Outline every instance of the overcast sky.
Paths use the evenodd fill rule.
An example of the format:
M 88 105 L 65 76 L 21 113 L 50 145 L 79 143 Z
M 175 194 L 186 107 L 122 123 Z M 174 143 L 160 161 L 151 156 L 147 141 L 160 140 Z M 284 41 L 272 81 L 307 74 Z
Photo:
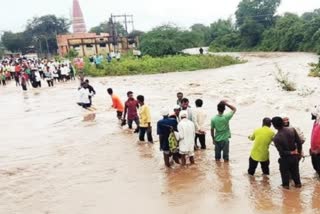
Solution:
M 202 23 L 207 25 L 220 18 L 227 18 L 233 15 L 240 0 L 197 0 L 193 1 L 181 0 L 112 0 L 79 0 L 83 11 L 86 23 L 88 29 L 93 26 L 97 25 L 101 22 L 108 19 L 111 13 L 116 14 L 123 14 L 125 13 L 134 15 L 135 27 L 137 29 L 146 31 L 156 26 L 167 23 L 173 23 L 186 28 L 195 23 Z M 0 18 L 0 31 L 6 30 L 10 30 L 15 32 L 24 30 L 27 20 L 35 16 L 39 16 L 47 14 L 53 14 L 70 18 L 72 5 L 72 0 L 0 0 L 1 5 Z M 320 0 L 283 0 L 277 14 L 292 12 L 298 14 L 320 8 Z

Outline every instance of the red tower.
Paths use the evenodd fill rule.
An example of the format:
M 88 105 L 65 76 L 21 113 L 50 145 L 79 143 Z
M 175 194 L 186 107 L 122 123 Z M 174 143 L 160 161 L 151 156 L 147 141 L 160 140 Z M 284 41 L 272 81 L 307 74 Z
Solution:
M 85 33 L 86 31 L 86 27 L 82 11 L 78 0 L 74 0 L 73 3 L 73 18 L 72 22 L 73 26 L 73 33 Z

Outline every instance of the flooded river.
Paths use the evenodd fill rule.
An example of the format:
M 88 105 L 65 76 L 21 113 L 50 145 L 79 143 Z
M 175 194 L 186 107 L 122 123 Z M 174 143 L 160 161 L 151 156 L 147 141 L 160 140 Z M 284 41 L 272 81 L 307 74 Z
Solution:
M 94 104 L 97 109 L 96 122 L 82 122 L 83 115 L 87 113 L 76 105 L 77 82 L 60 84 L 52 88 L 32 89 L 27 92 L 23 92 L 12 84 L 0 89 L 0 214 L 91 214 L 114 213 L 197 213 L 197 214 L 218 212 L 229 213 L 320 213 L 320 182 L 313 171 L 309 157 L 300 166 L 303 185 L 302 189 L 282 190 L 277 160 L 278 154 L 275 148 L 271 146 L 271 174 L 269 178 L 261 177 L 261 170 L 257 170 L 256 177 L 252 178 L 246 175 L 251 144 L 246 138 L 253 130 L 261 125 L 262 118 L 286 114 L 291 118 L 291 123 L 304 131 L 307 140 L 304 146 L 305 154 L 309 148 L 312 123 L 309 111 L 315 103 L 319 104 L 320 79 L 306 77 L 309 69 L 308 63 L 317 61 L 317 57 L 312 54 L 303 53 L 243 54 L 237 55 L 249 61 L 247 63 L 212 70 L 128 77 L 114 77 L 90 79 L 98 94 L 94 99 Z M 157 141 L 153 146 L 137 142 L 137 136 L 118 126 L 114 110 L 110 109 L 111 101 L 106 92 L 106 87 L 111 87 L 124 100 L 128 90 L 134 91 L 135 95 L 143 94 L 152 111 L 155 138 L 155 125 L 160 116 L 161 107 L 174 108 L 177 92 L 182 91 L 194 103 L 195 99 L 202 98 L 208 117 L 207 151 L 196 151 L 196 165 L 183 169 L 176 165 L 173 169 L 165 169 Z M 216 114 L 216 104 L 223 98 L 228 99 L 238 107 L 238 111 L 231 123 L 233 135 L 230 146 L 230 164 L 216 163 L 214 159 L 214 150 L 209 136 L 210 118 Z M 281 90 L 275 80 L 276 65 L 290 74 L 289 78 L 296 83 L 297 91 L 288 93 Z

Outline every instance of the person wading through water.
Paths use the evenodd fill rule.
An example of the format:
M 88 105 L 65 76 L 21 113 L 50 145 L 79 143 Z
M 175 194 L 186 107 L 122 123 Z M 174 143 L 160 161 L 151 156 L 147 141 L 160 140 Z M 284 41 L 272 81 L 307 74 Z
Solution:
M 298 135 L 295 129 L 289 128 L 284 127 L 283 119 L 280 117 L 275 117 L 271 120 L 274 127 L 278 131 L 273 140 L 278 151 L 280 156 L 279 160 L 280 170 L 282 181 L 282 187 L 289 190 L 289 186 L 290 176 L 293 180 L 296 188 L 301 188 L 301 184 L 299 168 L 299 162 L 301 158 L 302 144 Z
M 269 156 L 269 147 L 272 142 L 273 138 L 275 134 L 270 127 L 271 127 L 271 119 L 269 118 L 264 118 L 262 124 L 262 128 L 256 129 L 253 134 L 248 138 L 253 141 L 254 141 L 254 143 L 249 160 L 249 165 L 248 174 L 254 176 L 255 172 L 259 162 L 260 163 L 262 171 L 264 175 L 268 175 L 270 174 L 269 169 L 269 163 L 270 165 Z
M 90 102 L 90 105 L 92 105 L 92 97 L 96 95 L 96 92 L 93 87 L 89 84 L 89 80 L 87 79 L 83 82 L 85 82 L 86 86 L 88 89 L 90 94 L 89 98 Z
M 188 112 L 186 111 L 181 111 L 180 114 L 180 118 L 181 120 L 178 125 L 178 130 L 179 148 L 179 152 L 181 156 L 181 162 L 182 166 L 186 166 L 186 156 L 188 156 L 191 164 L 195 164 L 194 157 L 194 147 L 195 131 L 195 127 L 193 122 L 188 119 Z
M 127 114 L 128 125 L 129 129 L 132 129 L 133 121 L 135 122 L 136 126 L 134 133 L 138 133 L 139 131 L 139 125 L 140 123 L 138 113 L 139 106 L 138 101 L 134 99 L 133 93 L 132 91 L 128 91 L 127 94 L 128 99 L 125 103 L 125 106 L 123 118 L 122 120 L 125 121 L 126 116 Z
M 233 116 L 236 112 L 237 111 L 236 107 L 235 107 L 227 102 L 227 101 L 224 100 L 219 103 L 217 107 L 218 113 L 219 114 L 212 118 L 211 123 L 211 134 L 213 142 L 215 146 L 215 159 L 216 161 L 220 161 L 221 157 L 221 153 L 223 152 L 223 158 L 225 162 L 229 162 L 229 140 L 231 137 L 231 133 L 229 123 Z M 231 109 L 231 112 L 224 114 L 224 112 L 226 108 L 226 106 Z
M 144 141 L 145 134 L 147 133 L 147 138 L 149 143 L 153 143 L 152 131 L 151 120 L 151 114 L 149 106 L 145 104 L 144 99 L 145 101 L 144 96 L 140 95 L 137 98 L 138 102 L 140 106 L 139 111 L 140 120 L 139 135 L 139 139 L 140 141 Z
M 111 96 L 112 102 L 112 106 L 115 110 L 116 108 L 117 117 L 120 122 L 123 114 L 124 108 L 124 107 L 119 97 L 113 93 L 113 89 L 112 88 L 108 88 L 107 91 L 110 96 Z
M 311 157 L 312 165 L 314 169 L 320 177 L 320 105 L 317 106 L 315 106 L 315 107 L 311 114 L 312 116 L 312 120 L 315 120 L 312 131 L 311 140 L 311 144 L 310 153 Z
M 164 162 L 167 167 L 171 167 L 170 158 L 172 156 L 176 163 L 179 163 L 179 158 L 177 154 L 177 151 L 174 152 L 170 151 L 169 140 L 169 136 L 172 131 L 176 131 L 177 133 L 177 126 L 178 124 L 176 120 L 172 118 L 169 118 L 169 110 L 165 109 L 162 109 L 161 114 L 163 117 L 163 119 L 159 120 L 157 124 L 157 134 L 159 135 L 160 149 L 163 152 Z
M 192 121 L 194 122 L 196 131 L 195 144 L 195 149 L 198 149 L 197 140 L 199 139 L 201 145 L 201 149 L 204 150 L 206 149 L 206 141 L 205 137 L 206 137 L 205 127 L 206 115 L 202 108 L 203 104 L 203 102 L 201 99 L 197 99 L 195 102 L 196 107 L 193 112 L 192 115 L 193 116 Z

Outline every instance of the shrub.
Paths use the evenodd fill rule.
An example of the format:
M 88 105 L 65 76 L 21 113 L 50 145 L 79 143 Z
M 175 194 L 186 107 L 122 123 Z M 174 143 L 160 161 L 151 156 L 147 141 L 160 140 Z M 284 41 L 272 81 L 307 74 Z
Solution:
M 313 77 L 320 77 L 320 59 L 319 57 L 319 62 L 318 64 L 314 63 L 310 63 L 309 65 L 311 66 L 311 69 L 308 76 Z
M 73 48 L 69 50 L 65 57 L 71 59 L 76 58 L 78 56 L 78 52 L 74 49 Z
M 128 56 L 122 57 L 120 61 L 113 60 L 109 63 L 105 61 L 101 64 L 101 69 L 97 69 L 95 65 L 91 65 L 87 58 L 85 65 L 85 71 L 87 75 L 92 76 L 113 76 L 126 75 L 147 74 L 164 73 L 171 72 L 188 71 L 192 71 L 201 69 L 216 68 L 240 63 L 244 62 L 234 57 L 228 56 L 210 56 L 190 55 L 186 56 L 178 55 L 173 56 L 157 57 L 145 56 L 139 59 L 129 55 Z
M 276 67 L 278 71 L 277 75 L 276 73 L 275 76 L 276 80 L 279 84 L 282 89 L 286 91 L 296 91 L 296 87 L 295 83 L 289 80 L 289 75 L 288 73 L 284 73 L 279 67 L 278 64 Z

